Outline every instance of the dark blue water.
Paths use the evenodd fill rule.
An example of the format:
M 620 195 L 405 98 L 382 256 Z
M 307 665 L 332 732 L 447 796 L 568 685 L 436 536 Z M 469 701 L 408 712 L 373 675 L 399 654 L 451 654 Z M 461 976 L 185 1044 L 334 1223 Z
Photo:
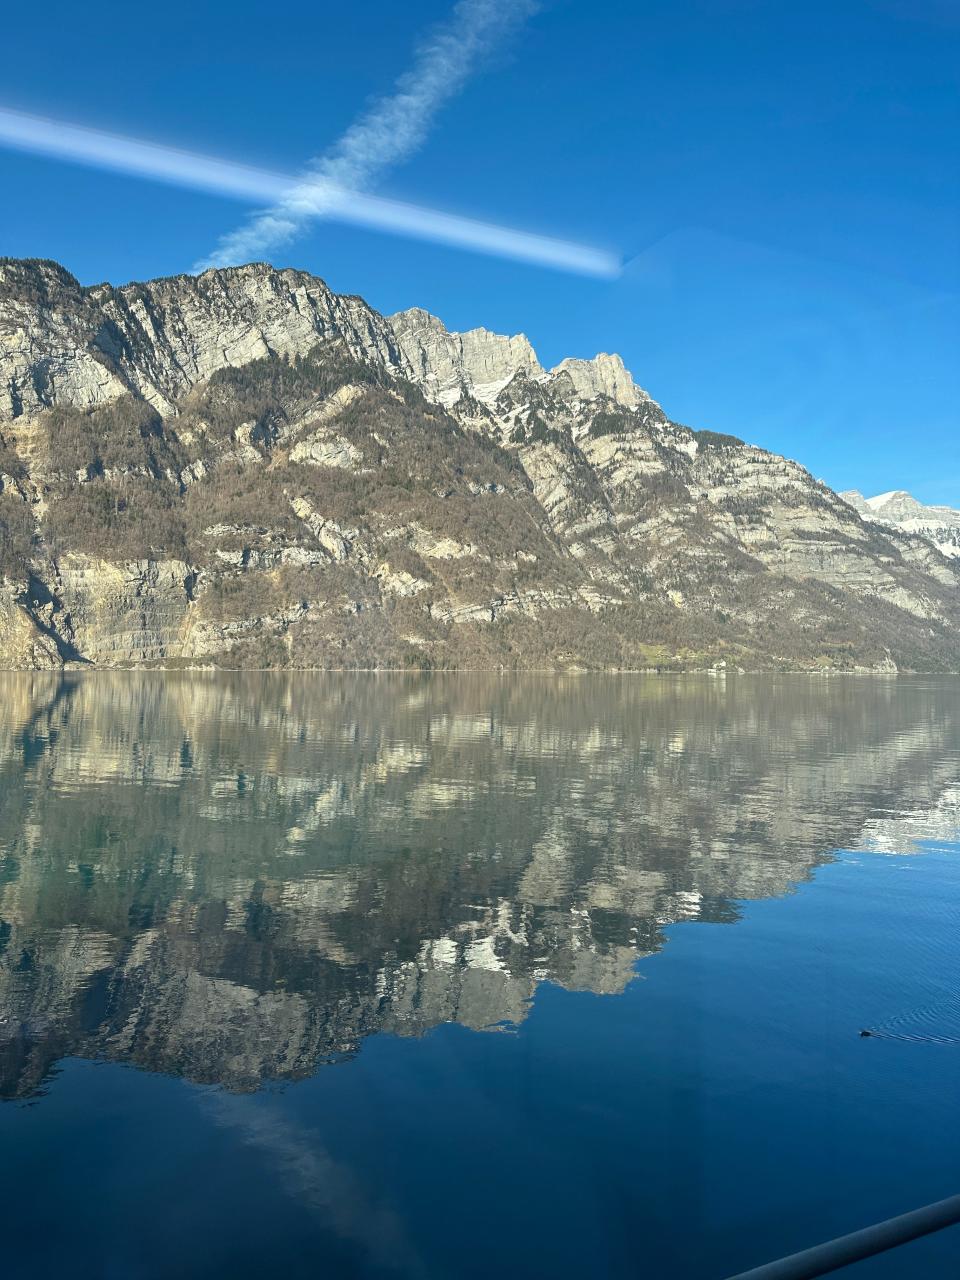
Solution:
M 710 1280 L 960 1190 L 960 682 L 911 680 L 533 680 L 116 676 L 0 679 L 0 1142 L 4 1274 L 17 1277 L 303 1276 L 428 1277 L 636 1275 Z M 956 1229 L 859 1266 L 863 1277 L 956 1276 L 960 1247 Z

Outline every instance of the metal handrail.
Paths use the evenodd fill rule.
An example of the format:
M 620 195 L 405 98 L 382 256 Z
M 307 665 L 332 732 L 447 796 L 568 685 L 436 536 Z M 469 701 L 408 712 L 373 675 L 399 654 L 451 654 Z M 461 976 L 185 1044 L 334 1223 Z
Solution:
M 960 1222 L 960 1194 L 948 1198 L 734 1276 L 729 1280 L 810 1280 Z

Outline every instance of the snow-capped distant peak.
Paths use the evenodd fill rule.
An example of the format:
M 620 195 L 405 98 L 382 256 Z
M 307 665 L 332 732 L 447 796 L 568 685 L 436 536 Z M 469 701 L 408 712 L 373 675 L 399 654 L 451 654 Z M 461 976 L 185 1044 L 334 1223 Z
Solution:
M 947 557 L 960 559 L 960 510 L 940 505 L 923 505 L 905 490 L 896 490 L 866 498 L 856 489 L 840 494 L 865 520 L 898 528 L 906 533 L 922 536 L 932 543 Z
M 878 510 L 894 499 L 912 498 L 906 491 L 891 491 L 865 499 L 866 504 L 874 510 Z

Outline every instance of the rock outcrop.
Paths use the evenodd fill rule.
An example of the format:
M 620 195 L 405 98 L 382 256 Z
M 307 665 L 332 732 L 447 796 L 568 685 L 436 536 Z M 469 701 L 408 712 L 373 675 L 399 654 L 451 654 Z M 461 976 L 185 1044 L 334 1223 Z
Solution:
M 125 286 L 84 288 L 57 264 L 2 260 L 0 275 L 0 664 L 24 668 L 54 664 L 680 668 L 711 666 L 960 670 L 960 568 L 918 532 L 865 518 L 800 466 L 736 439 L 674 424 L 613 355 L 541 367 L 527 338 L 447 331 L 439 320 L 416 308 L 388 318 L 307 274 L 258 264 Z

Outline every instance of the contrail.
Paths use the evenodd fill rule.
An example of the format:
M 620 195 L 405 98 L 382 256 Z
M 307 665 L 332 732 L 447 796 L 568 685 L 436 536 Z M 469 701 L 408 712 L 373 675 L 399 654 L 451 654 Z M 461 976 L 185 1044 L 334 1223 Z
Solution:
M 539 8 L 539 0 L 459 0 L 446 23 L 434 28 L 418 49 L 413 66 L 397 80 L 393 93 L 374 102 L 324 155 L 312 161 L 295 186 L 270 208 L 256 215 L 244 226 L 222 238 L 211 256 L 196 265 L 201 268 L 237 264 L 263 255 L 291 241 L 313 221 L 328 214 L 331 202 L 330 188 L 366 191 L 385 170 L 405 159 L 421 147 L 438 110 L 462 89 L 479 60 Z
M 55 120 L 0 108 L 0 144 L 18 150 L 240 200 L 279 203 L 304 184 L 296 177 Z M 613 278 L 620 274 L 620 257 L 609 251 L 366 194 L 316 181 L 316 200 L 323 198 L 322 215 L 328 219 L 594 277 Z
M 208 1090 L 199 1095 L 201 1103 L 209 1107 L 217 1124 L 238 1131 L 241 1141 L 269 1157 L 281 1186 L 307 1209 L 319 1215 L 326 1224 L 377 1267 L 416 1276 L 423 1274 L 423 1268 L 407 1235 L 403 1221 L 393 1207 L 371 1196 L 355 1172 L 332 1158 L 314 1134 L 290 1123 L 278 1110 L 253 1099 Z

